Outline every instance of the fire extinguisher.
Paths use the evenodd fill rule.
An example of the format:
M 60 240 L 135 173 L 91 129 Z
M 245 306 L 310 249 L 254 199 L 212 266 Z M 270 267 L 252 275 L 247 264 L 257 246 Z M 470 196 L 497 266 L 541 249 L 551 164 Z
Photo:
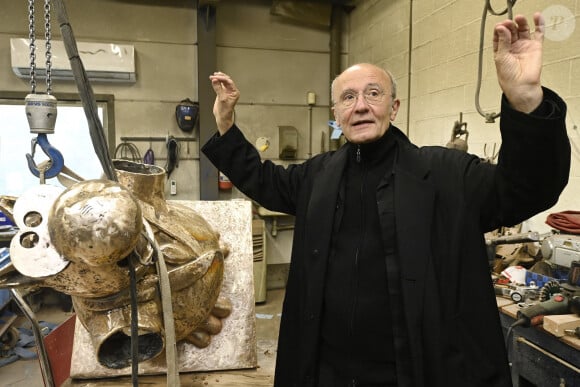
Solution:
M 232 182 L 231 182 L 227 176 L 220 171 L 219 173 L 218 182 L 218 188 L 221 190 L 231 190 L 231 189 L 233 186 Z

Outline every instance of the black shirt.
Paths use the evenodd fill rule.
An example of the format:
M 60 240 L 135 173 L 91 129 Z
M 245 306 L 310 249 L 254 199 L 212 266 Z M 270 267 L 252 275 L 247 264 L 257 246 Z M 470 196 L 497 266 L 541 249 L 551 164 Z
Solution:
M 352 149 L 343 177 L 341 194 L 337 208 L 335 231 L 332 242 L 332 251 L 328 265 L 325 282 L 325 296 L 321 329 L 321 360 L 329 365 L 346 378 L 368 383 L 393 383 L 396 379 L 392 319 L 389 298 L 386 260 L 387 254 L 395 254 L 395 231 L 394 216 L 385 217 L 392 225 L 387 227 L 386 246 L 382 239 L 377 205 L 376 188 L 386 175 L 388 187 L 386 200 L 390 200 L 392 205 L 393 194 L 391 177 L 396 153 L 394 138 L 388 130 L 383 137 L 372 143 L 359 145 L 349 144 Z

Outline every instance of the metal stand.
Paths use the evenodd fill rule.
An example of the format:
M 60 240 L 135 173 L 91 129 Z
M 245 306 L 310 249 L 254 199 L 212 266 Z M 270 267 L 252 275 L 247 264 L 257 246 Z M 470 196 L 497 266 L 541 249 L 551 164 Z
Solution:
M 34 313 L 30 308 L 19 291 L 16 289 L 10 289 L 12 297 L 15 302 L 31 324 L 37 347 L 40 365 L 45 387 L 55 387 L 53 376 L 45 346 L 42 333 L 39 326 Z

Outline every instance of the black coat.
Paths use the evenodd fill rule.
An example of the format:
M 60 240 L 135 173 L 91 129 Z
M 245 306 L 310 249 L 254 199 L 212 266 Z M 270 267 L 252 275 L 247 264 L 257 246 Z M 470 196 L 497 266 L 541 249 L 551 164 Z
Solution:
M 388 129 L 395 131 L 398 150 L 394 179 L 394 195 L 397 243 L 405 317 L 410 339 L 414 383 L 400 374 L 399 385 L 405 386 L 508 386 L 512 383 L 491 279 L 483 234 L 498 227 L 514 225 L 554 205 L 567 183 L 570 165 L 570 148 L 565 126 L 566 105 L 556 94 L 544 88 L 544 103 L 531 116 L 512 110 L 503 98 L 500 126 L 502 142 L 497 165 L 485 164 L 476 156 L 440 147 L 415 147 L 395 126 Z M 275 386 L 315 387 L 319 335 L 326 265 L 330 249 L 333 218 L 340 209 L 337 199 L 342 172 L 347 162 L 349 143 L 335 151 L 316 156 L 301 164 L 283 167 L 268 161 L 261 162 L 259 154 L 234 125 L 225 135 L 212 138 L 203 148 L 203 153 L 244 193 L 268 209 L 295 215 L 294 240 L 279 337 Z M 381 218 L 381 196 L 385 185 L 378 184 L 377 201 Z

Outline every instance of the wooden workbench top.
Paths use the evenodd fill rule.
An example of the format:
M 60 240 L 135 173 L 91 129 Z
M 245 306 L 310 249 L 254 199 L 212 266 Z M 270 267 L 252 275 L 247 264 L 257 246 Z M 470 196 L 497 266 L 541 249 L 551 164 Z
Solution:
M 496 301 L 498 305 L 499 310 L 504 314 L 516 319 L 517 313 L 520 307 L 510 299 L 502 297 L 496 297 Z M 572 336 L 564 336 L 559 338 L 553 335 L 549 331 L 544 330 L 542 326 L 539 326 L 534 329 L 539 329 L 566 344 L 580 351 L 580 339 Z

